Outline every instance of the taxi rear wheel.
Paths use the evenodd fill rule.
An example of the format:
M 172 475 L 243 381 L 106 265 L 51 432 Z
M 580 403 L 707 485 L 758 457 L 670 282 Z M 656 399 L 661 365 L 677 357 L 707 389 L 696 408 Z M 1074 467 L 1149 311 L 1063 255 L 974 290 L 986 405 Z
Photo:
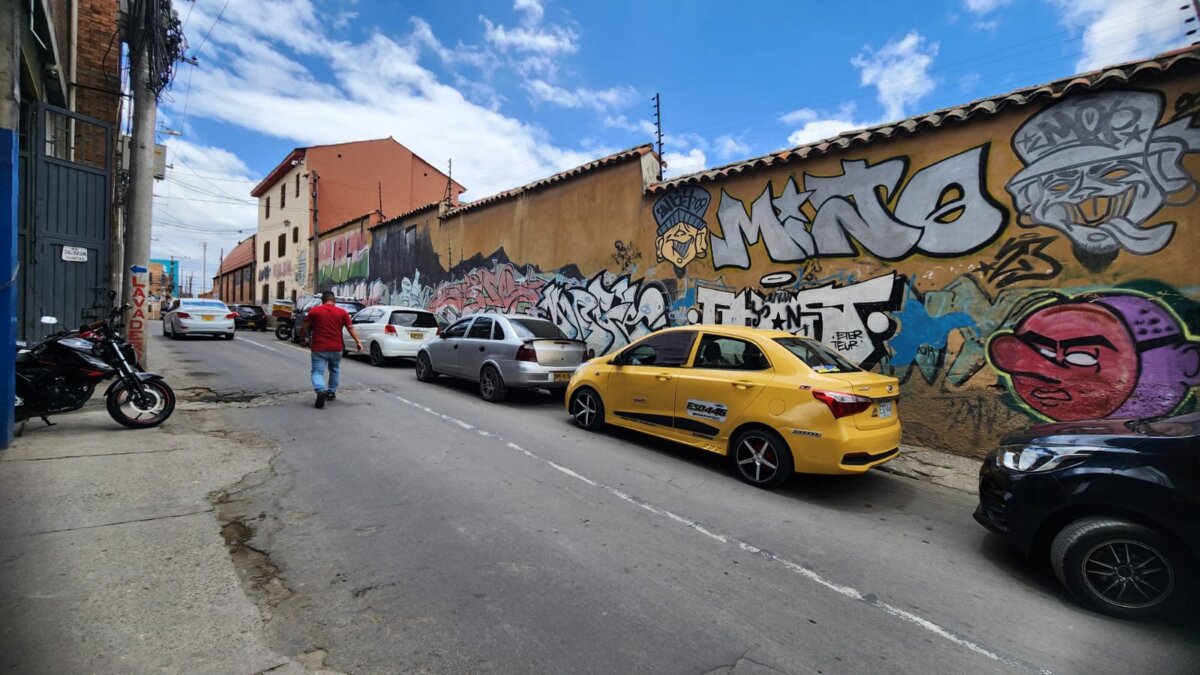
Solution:
M 589 431 L 596 431 L 604 425 L 604 407 L 599 395 L 592 389 L 584 387 L 575 392 L 572 396 L 569 409 L 573 420 L 579 427 Z
M 739 433 L 730 444 L 730 456 L 740 479 L 754 486 L 764 488 L 774 488 L 784 483 L 794 472 L 793 460 L 790 449 L 776 432 L 765 429 L 754 428 Z

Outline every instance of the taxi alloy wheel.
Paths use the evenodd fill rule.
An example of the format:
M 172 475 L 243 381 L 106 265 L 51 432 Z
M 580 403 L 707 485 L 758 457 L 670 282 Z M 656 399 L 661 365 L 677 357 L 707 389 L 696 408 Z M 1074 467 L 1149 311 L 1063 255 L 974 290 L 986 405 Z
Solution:
M 595 391 L 589 388 L 581 388 L 572 396 L 570 410 L 574 422 L 581 428 L 591 431 L 599 429 L 604 423 L 604 408 L 599 396 Z
M 770 488 L 779 486 L 791 476 L 794 470 L 790 449 L 776 433 L 763 429 L 750 429 L 737 435 L 731 444 L 733 462 L 740 478 L 744 481 L 757 487 Z
M 387 360 L 384 356 L 378 343 L 372 342 L 369 351 L 369 361 L 372 366 L 379 367 L 386 365 Z

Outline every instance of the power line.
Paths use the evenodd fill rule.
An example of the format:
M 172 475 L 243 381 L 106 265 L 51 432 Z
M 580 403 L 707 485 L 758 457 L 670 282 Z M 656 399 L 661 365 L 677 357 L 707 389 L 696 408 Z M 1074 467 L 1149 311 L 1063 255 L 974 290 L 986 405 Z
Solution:
M 218 15 L 202 39 L 200 45 L 194 50 L 193 54 L 198 54 L 219 22 L 228 6 L 230 4 L 230 0 L 226 0 Z

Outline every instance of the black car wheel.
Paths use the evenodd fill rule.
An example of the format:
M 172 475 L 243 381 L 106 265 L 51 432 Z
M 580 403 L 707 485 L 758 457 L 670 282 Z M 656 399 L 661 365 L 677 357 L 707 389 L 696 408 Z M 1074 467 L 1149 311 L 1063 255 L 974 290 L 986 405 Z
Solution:
M 730 444 L 730 455 L 739 476 L 742 480 L 757 487 L 772 488 L 781 485 L 792 475 L 794 468 L 790 449 L 779 435 L 766 429 L 749 429 L 738 434 Z
M 437 379 L 437 375 L 432 366 L 429 356 L 425 353 L 419 354 L 414 367 L 415 375 L 418 380 L 422 382 L 431 382 Z
M 1180 573 L 1184 570 L 1182 557 L 1172 542 L 1157 531 L 1136 523 L 1116 518 L 1099 517 L 1077 520 L 1067 525 L 1055 536 L 1050 553 L 1051 565 L 1060 581 L 1080 603 L 1098 612 L 1126 619 L 1143 619 L 1155 617 L 1169 610 L 1182 595 Z
M 372 342 L 369 351 L 369 361 L 372 366 L 381 367 L 386 365 L 388 360 L 382 353 L 382 351 L 378 343 Z
M 483 399 L 489 402 L 502 402 L 506 397 L 507 389 L 499 372 L 495 367 L 488 365 L 481 370 L 479 384 L 480 393 Z
M 604 407 L 600 396 L 593 389 L 586 387 L 581 387 L 572 395 L 569 410 L 575 424 L 581 428 L 590 431 L 596 431 L 604 425 Z

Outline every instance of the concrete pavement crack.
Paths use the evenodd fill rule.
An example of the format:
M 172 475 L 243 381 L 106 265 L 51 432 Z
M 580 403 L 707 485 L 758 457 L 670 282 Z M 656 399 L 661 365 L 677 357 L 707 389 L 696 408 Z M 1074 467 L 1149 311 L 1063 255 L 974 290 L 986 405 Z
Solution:
M 124 452 L 102 453 L 75 455 L 30 458 L 4 459 L 0 461 L 22 462 L 43 461 L 65 459 L 120 456 L 125 455 L 138 455 L 175 452 L 180 448 L 167 448 L 155 450 L 144 450 Z
M 6 538 L 0 540 L 5 541 L 32 536 L 76 531 L 101 528 L 129 524 L 155 521 L 160 520 L 178 518 L 208 513 L 213 513 L 213 508 L 203 510 L 184 513 L 129 520 L 70 528 L 66 528 L 34 532 Z

